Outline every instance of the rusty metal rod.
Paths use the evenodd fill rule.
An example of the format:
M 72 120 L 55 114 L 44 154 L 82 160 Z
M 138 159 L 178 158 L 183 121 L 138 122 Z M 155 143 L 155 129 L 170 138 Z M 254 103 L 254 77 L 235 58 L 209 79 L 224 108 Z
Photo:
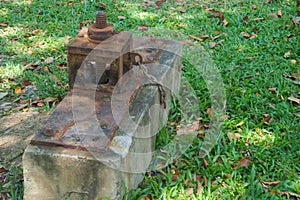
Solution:
M 121 55 L 119 61 L 118 77 L 119 80 L 122 76 L 123 74 L 123 55 Z

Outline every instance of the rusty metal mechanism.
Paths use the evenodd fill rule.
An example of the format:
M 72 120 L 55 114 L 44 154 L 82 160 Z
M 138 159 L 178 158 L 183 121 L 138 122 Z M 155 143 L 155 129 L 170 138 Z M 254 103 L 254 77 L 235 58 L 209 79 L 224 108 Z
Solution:
M 112 24 L 108 24 L 106 21 L 106 13 L 101 11 L 98 11 L 96 15 L 96 22 L 88 27 L 88 37 L 89 41 L 94 43 L 99 44 L 100 42 L 105 40 L 112 36 L 114 33 L 114 27 Z
M 118 33 L 118 40 L 109 38 L 115 34 L 113 25 L 106 22 L 106 12 L 97 12 L 96 17 L 96 22 L 85 29 L 81 30 L 81 34 L 77 36 L 73 42 L 68 47 L 68 65 L 69 85 L 72 90 L 75 85 L 75 79 L 79 77 L 89 77 L 82 82 L 87 85 L 90 82 L 97 85 L 95 97 L 94 100 L 86 95 L 86 87 L 83 87 L 79 94 L 75 94 L 73 90 L 60 104 L 55 111 L 49 118 L 46 123 L 36 136 L 31 141 L 32 144 L 40 144 L 52 146 L 61 146 L 66 148 L 81 149 L 86 150 L 87 147 L 96 145 L 98 150 L 105 151 L 110 142 L 118 129 L 113 117 L 111 110 L 111 95 L 115 85 L 121 77 L 135 65 L 140 65 L 146 62 L 155 62 L 155 59 L 159 53 L 155 50 L 142 52 L 131 52 L 132 46 L 132 37 L 131 33 L 125 32 Z M 95 105 L 95 113 L 86 113 L 81 115 L 82 119 L 75 122 L 83 125 L 79 127 L 83 127 L 82 132 L 87 133 L 95 127 L 91 126 L 93 120 L 97 119 L 106 137 L 78 134 L 76 128 L 74 120 L 72 102 L 76 97 L 83 105 Z M 164 91 L 162 91 L 160 102 L 165 108 L 164 95 Z M 94 60 L 86 61 L 86 58 L 92 53 Z M 98 77 L 98 71 L 102 71 L 102 77 Z M 158 86 L 159 91 L 164 90 L 159 85 L 154 84 Z M 101 49 L 97 47 L 101 42 Z M 110 63 L 108 67 L 106 63 Z

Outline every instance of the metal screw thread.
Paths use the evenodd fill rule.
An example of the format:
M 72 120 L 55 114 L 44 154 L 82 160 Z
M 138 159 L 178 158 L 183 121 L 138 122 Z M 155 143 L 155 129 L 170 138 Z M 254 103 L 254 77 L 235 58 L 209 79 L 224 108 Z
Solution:
M 98 13 L 97 11 L 96 18 L 96 22 L 95 24 L 96 28 L 102 29 L 103 28 L 107 27 L 106 17 L 106 13 L 101 11 L 99 11 Z

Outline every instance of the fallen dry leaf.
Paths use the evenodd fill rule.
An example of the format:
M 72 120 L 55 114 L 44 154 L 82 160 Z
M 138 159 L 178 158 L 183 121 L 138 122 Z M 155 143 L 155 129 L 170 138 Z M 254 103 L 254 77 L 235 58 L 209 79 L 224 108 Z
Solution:
M 38 105 L 36 106 L 41 107 L 45 105 L 45 104 L 41 102 L 40 102 L 36 104 Z
M 209 44 L 210 48 L 214 48 L 215 47 L 217 43 L 215 42 L 209 42 Z
M 62 68 L 67 66 L 67 63 L 65 62 L 60 63 L 56 64 L 57 67 L 61 67 Z
M 19 104 L 20 103 L 21 104 L 27 104 L 31 101 L 28 99 L 24 100 L 20 100 Z
M 291 64 L 296 64 L 297 62 L 297 61 L 293 59 L 289 62 L 291 62 Z
M 252 7 L 252 10 L 256 10 L 257 8 L 257 6 L 256 5 L 252 5 L 251 9 Z
M 250 38 L 251 36 L 249 33 L 245 32 L 241 32 L 242 35 L 247 38 Z
M 185 190 L 186 195 L 189 196 L 193 194 L 193 188 L 189 188 Z
M 16 94 L 20 94 L 22 91 L 21 87 L 16 87 L 18 88 L 14 88 L 16 89 L 14 90 Z
M 300 194 L 298 194 L 293 192 L 289 192 L 278 190 L 277 191 L 278 194 L 283 194 L 288 196 L 297 197 L 295 198 L 300 198 Z
M 222 21 L 223 25 L 226 26 L 229 24 L 227 20 L 225 19 L 223 20 Z
M 223 19 L 224 21 L 224 16 L 222 12 L 216 11 L 216 10 L 212 8 L 209 8 L 205 10 L 212 12 L 214 17 L 216 18 L 220 18 L 222 22 Z
M 249 18 L 247 17 L 249 16 L 245 16 L 243 19 L 244 22 L 247 23 Z
M 198 180 L 197 185 L 197 192 L 196 190 L 197 195 L 200 195 L 201 194 L 202 186 L 200 182 Z
M 270 13 L 268 16 L 272 18 L 276 17 L 275 16 L 275 14 L 274 13 Z
M 295 103 L 300 104 L 300 99 L 296 98 L 291 96 L 292 97 L 288 97 L 288 101 L 289 100 Z
M 293 73 L 293 75 L 283 74 L 283 77 L 288 78 L 293 80 L 297 80 L 299 76 L 298 75 L 297 73 Z
M 124 16 L 117 16 L 119 17 L 117 18 L 123 20 L 127 18 Z
M 0 23 L 0 26 L 4 27 L 8 26 L 8 23 Z
M 53 62 L 54 60 L 54 58 L 52 57 L 50 57 L 46 59 L 45 58 L 44 63 L 49 64 Z
M 57 76 L 56 76 L 52 74 L 50 76 L 56 83 L 61 84 L 60 81 Z
M 227 134 L 229 135 L 231 139 L 236 139 L 236 140 L 240 139 L 240 134 L 236 133 L 237 134 L 230 132 Z
M 162 4 L 166 1 L 164 0 L 159 0 L 155 2 L 155 5 L 159 7 L 163 5 Z
M 206 112 L 209 118 L 211 115 L 212 108 L 211 110 L 211 108 L 207 108 Z
M 50 69 L 48 67 L 44 66 L 42 66 L 41 69 L 45 72 L 50 72 Z
M 31 34 L 36 35 L 40 33 L 43 33 L 43 30 L 42 29 L 38 29 L 31 32 L 33 33 Z
M 149 194 L 147 195 L 140 200 L 152 200 L 152 196 L 153 195 Z
M 203 159 L 203 163 L 206 169 L 207 167 L 208 169 L 209 164 L 208 163 L 205 159 Z
M 293 19 L 292 17 L 292 21 L 296 24 L 299 24 L 300 20 L 300 17 L 295 17 Z
M 264 18 L 256 18 L 252 19 L 252 21 L 261 21 L 266 19 Z
M 249 159 L 245 158 L 244 158 L 240 160 L 234 168 L 235 169 L 236 169 L 241 166 L 241 167 L 245 167 L 249 165 L 250 161 Z
M 270 123 L 270 119 L 271 119 L 269 114 L 263 114 L 265 122 L 264 123 L 268 125 Z
M 186 13 L 186 10 L 185 9 L 181 9 L 180 12 L 181 13 Z
M 269 88 L 269 91 L 272 92 L 276 92 L 277 90 L 277 88 Z
M 190 35 L 191 38 L 198 41 L 202 41 L 204 40 L 199 37 L 193 36 L 195 35 Z
M 138 26 L 138 30 L 148 30 L 148 26 L 146 25 L 140 25 L 142 26 Z
M 296 81 L 294 81 L 292 82 L 296 85 L 299 85 L 300 87 L 300 82 Z
M 223 115 L 219 118 L 224 119 L 229 119 L 230 117 L 230 115 Z
M 256 37 L 258 36 L 255 34 L 251 34 L 251 37 L 248 39 L 252 39 Z
M 31 81 L 29 80 L 25 80 L 22 82 L 22 86 L 26 87 L 25 86 L 31 85 Z
M 277 15 L 280 19 L 283 15 L 281 10 L 278 10 Z
M 48 98 L 44 99 L 44 102 L 48 102 L 51 103 L 56 101 L 57 99 L 53 97 L 46 97 Z
M 263 184 L 268 185 L 277 185 L 281 182 L 279 181 L 261 181 Z
M 194 43 L 190 40 L 181 40 L 180 42 L 183 44 L 188 44 L 193 45 Z

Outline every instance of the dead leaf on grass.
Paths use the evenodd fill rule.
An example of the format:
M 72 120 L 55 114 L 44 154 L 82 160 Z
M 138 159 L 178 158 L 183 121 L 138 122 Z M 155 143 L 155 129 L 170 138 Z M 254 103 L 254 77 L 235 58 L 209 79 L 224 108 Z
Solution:
M 296 81 L 294 81 L 292 82 L 296 85 L 299 85 L 300 87 L 300 82 Z
M 52 78 L 58 85 L 62 86 L 62 84 L 58 78 L 58 77 L 52 74 L 51 73 L 50 78 Z
M 26 87 L 25 86 L 31 85 L 31 81 L 29 80 L 25 80 L 22 82 L 22 86 Z
M 298 62 L 294 59 L 293 58 L 290 62 L 292 63 L 290 64 L 296 64 Z
M 146 25 L 140 25 L 142 26 L 138 26 L 138 30 L 148 30 L 148 26 Z
M 193 188 L 189 188 L 185 190 L 186 195 L 189 196 L 193 194 L 194 193 Z
M 48 102 L 51 103 L 56 101 L 57 99 L 53 97 L 46 97 L 48 98 L 44 99 L 44 102 Z
M 20 94 L 22 91 L 21 87 L 16 87 L 18 88 L 14 88 L 16 89 L 14 90 L 16 94 Z
M 37 29 L 31 32 L 33 33 L 31 34 L 35 35 L 45 32 L 41 29 Z
M 223 25 L 226 26 L 229 24 L 227 20 L 225 19 L 223 20 L 222 21 Z
M 288 101 L 289 100 L 293 102 L 298 104 L 299 106 L 300 102 L 300 99 L 296 98 L 291 96 L 292 97 L 288 97 Z
M 123 20 L 127 18 L 124 16 L 118 16 L 118 19 Z
M 44 63 L 49 64 L 53 62 L 54 60 L 54 58 L 52 57 L 50 57 L 46 59 L 45 58 Z
M 275 16 L 275 14 L 274 13 L 270 13 L 268 16 L 272 18 L 276 17 Z
M 181 40 L 180 42 L 183 44 L 188 44 L 193 45 L 194 43 L 190 40 Z
M 293 19 L 292 17 L 292 21 L 296 24 L 299 24 L 300 20 L 300 17 L 295 17 Z
M 236 133 L 237 134 L 230 132 L 227 134 L 229 135 L 231 139 L 236 139 L 236 140 L 240 139 L 240 134 Z
M 210 48 L 214 48 L 215 47 L 217 43 L 215 42 L 209 42 L 209 46 Z
M 230 117 L 230 115 L 222 115 L 220 118 L 224 120 L 225 119 L 229 119 Z
M 282 56 L 285 58 L 289 58 L 292 54 L 294 52 L 290 51 L 288 52 L 287 52 Z
M 245 32 L 241 32 L 242 35 L 247 38 L 250 38 L 251 36 L 249 33 Z
M 252 5 L 251 9 L 254 10 L 258 9 L 257 8 L 257 6 L 256 5 Z
M 283 15 L 281 10 L 278 10 L 277 15 L 280 19 Z
M 261 21 L 266 19 L 264 18 L 256 18 L 252 19 L 252 21 Z
M 207 108 L 206 112 L 209 118 L 211 115 L 212 108 L 211 110 L 211 108 Z
M 140 200 L 152 200 L 152 196 L 153 195 L 149 194 L 147 195 Z
M 198 180 L 197 185 L 197 189 L 196 194 L 199 195 L 201 194 L 202 186 L 202 185 Z
M 155 5 L 159 7 L 163 5 L 162 4 L 166 1 L 164 0 L 159 0 L 155 2 Z
M 293 80 L 297 80 L 299 76 L 298 73 L 293 73 L 292 75 L 284 74 L 283 73 L 283 77 L 288 78 Z
M 264 118 L 259 121 L 265 121 L 264 124 L 268 125 L 270 122 L 270 118 L 271 120 L 270 114 L 263 114 Z
M 216 11 L 216 10 L 212 8 L 209 8 L 205 10 L 212 12 L 214 17 L 217 18 L 221 18 L 219 19 L 224 20 L 224 14 L 222 12 Z
M 277 190 L 277 193 L 280 194 L 281 194 L 294 197 L 299 198 L 300 198 L 300 194 L 298 194 L 293 192 L 289 192 L 285 191 Z
M 247 17 L 249 16 L 245 16 L 243 19 L 244 22 L 247 23 L 249 18 Z
M 277 88 L 269 88 L 269 91 L 272 92 L 276 92 L 277 90 Z
M 281 182 L 279 181 L 261 181 L 263 184 L 268 185 L 277 185 Z
M 240 160 L 234 168 L 235 169 L 237 169 L 239 167 L 245 167 L 249 165 L 250 161 L 249 159 L 245 158 L 244 158 Z
M 203 159 L 203 163 L 206 169 L 207 167 L 208 169 L 209 164 L 208 163 L 205 159 Z
M 8 23 L 0 23 L 0 26 L 4 27 L 8 26 Z

